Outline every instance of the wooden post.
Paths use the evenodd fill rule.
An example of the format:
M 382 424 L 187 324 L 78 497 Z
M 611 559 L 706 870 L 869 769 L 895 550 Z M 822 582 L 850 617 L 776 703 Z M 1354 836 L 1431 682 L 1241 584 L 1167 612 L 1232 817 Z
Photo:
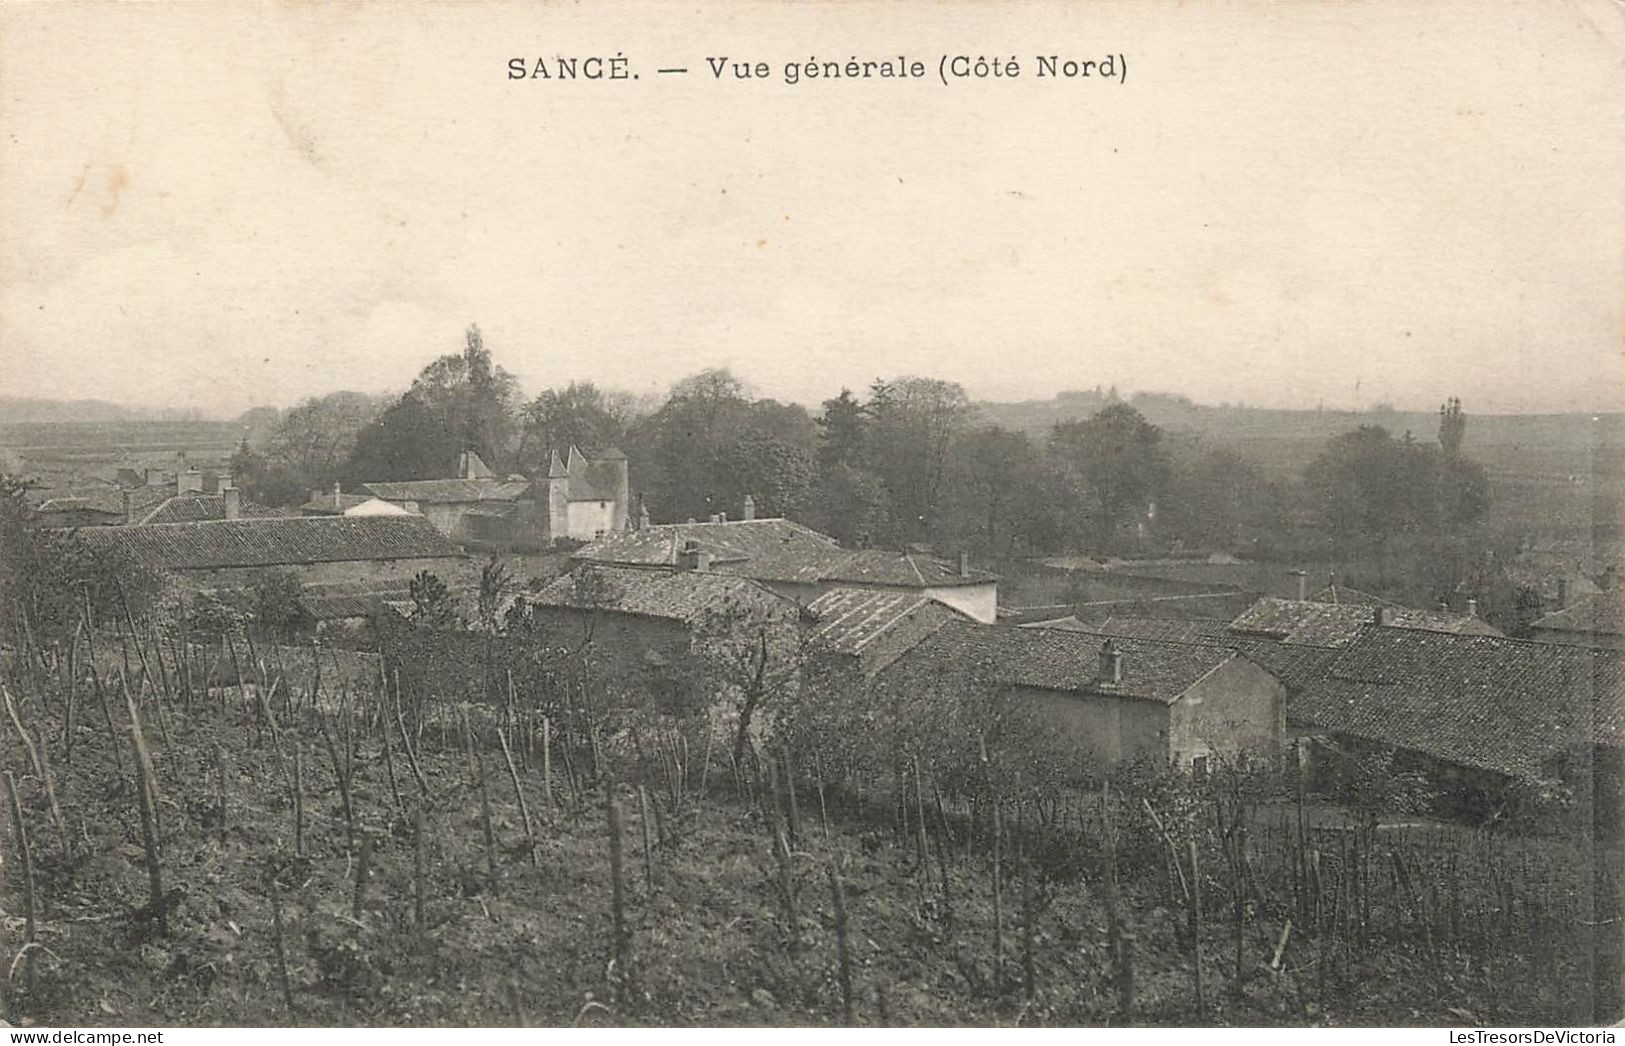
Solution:
M 34 982 L 34 965 L 32 952 L 35 944 L 37 909 L 35 880 L 30 842 L 23 817 L 21 805 L 13 772 L 6 770 L 3 777 L 6 786 L 17 849 L 22 864 L 24 905 L 24 927 L 23 966 L 25 981 L 29 986 L 31 996 Z
M 518 772 L 515 765 L 507 739 L 502 730 L 498 729 L 497 734 L 504 756 L 521 813 L 527 840 L 528 851 L 531 864 L 535 867 L 538 863 L 536 840 L 531 817 Z
M 638 785 L 638 791 L 640 826 L 646 890 L 651 897 L 654 891 L 653 848 L 651 837 L 650 803 L 645 785 Z
M 841 993 L 843 1024 L 850 1026 L 853 1022 L 852 976 L 849 943 L 848 917 L 840 874 L 835 862 L 832 858 L 827 869 L 831 890 L 835 921 L 838 968 L 838 981 Z
M 606 809 L 609 857 L 612 886 L 613 955 L 618 979 L 625 984 L 629 974 L 629 938 L 625 919 L 621 814 L 611 783 L 606 788 Z
M 278 979 L 286 1010 L 291 1016 L 295 1010 L 288 971 L 284 935 L 284 927 L 280 887 L 274 874 L 270 876 L 270 889 L 273 911 L 274 947 Z
M 425 928 L 426 873 L 425 850 L 425 814 L 422 802 L 415 807 L 413 844 L 414 848 L 413 865 L 414 897 L 414 929 L 421 935 Z
M 556 806 L 552 782 L 551 735 L 551 726 L 549 717 L 544 716 L 542 720 L 542 774 L 544 793 L 544 798 L 549 818 L 556 816 Z
M 1206 1006 L 1202 967 L 1201 925 L 1202 915 L 1201 885 L 1197 842 L 1193 839 L 1189 843 L 1189 857 L 1191 866 L 1190 905 L 1190 929 L 1192 949 L 1193 972 L 1198 1020 L 1206 1020 Z

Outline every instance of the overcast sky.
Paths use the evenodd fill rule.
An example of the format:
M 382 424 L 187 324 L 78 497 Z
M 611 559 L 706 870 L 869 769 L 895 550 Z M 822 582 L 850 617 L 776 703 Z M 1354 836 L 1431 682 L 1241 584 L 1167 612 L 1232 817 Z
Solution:
M 1099 383 L 1268 406 L 1432 406 L 1454 393 L 1476 412 L 1625 408 L 1625 4 L 1529 3 L 928 4 L 663 7 L 5 5 L 0 17 L 0 394 L 109 400 L 228 413 L 336 389 L 401 389 L 430 358 L 459 349 L 469 322 L 529 392 L 577 378 L 648 393 L 704 366 L 729 366 L 761 393 L 811 404 L 880 375 L 923 373 L 958 380 L 977 398 L 1038 398 Z M 901 54 L 927 62 L 925 81 L 781 81 L 785 61 Z M 640 79 L 615 82 L 508 81 L 509 58 L 621 53 Z M 1127 82 L 1038 80 L 1032 55 L 1126 56 Z M 939 54 L 1019 56 L 1019 80 L 939 83 L 934 75 Z M 706 55 L 769 61 L 769 82 L 712 81 Z

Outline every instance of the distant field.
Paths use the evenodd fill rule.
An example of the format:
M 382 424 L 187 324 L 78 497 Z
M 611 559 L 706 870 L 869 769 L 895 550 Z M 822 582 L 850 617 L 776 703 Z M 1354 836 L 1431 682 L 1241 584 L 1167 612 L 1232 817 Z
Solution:
M 28 422 L 0 424 L 0 467 L 55 484 L 70 484 L 97 477 L 105 478 L 117 467 L 173 467 L 182 452 L 195 464 L 221 463 L 229 458 L 241 438 L 240 425 L 231 421 L 110 421 L 106 422 Z

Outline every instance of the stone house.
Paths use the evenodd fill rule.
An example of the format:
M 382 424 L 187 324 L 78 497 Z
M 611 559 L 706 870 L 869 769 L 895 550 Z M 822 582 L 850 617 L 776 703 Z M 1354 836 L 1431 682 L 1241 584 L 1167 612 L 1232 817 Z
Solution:
M 834 589 L 858 589 L 927 598 L 955 609 L 974 620 L 987 624 L 996 621 L 998 575 L 972 567 L 963 555 L 956 563 L 914 551 L 845 550 L 832 538 L 785 518 L 755 518 L 753 505 L 747 497 L 743 519 L 640 526 L 632 530 L 608 534 L 574 553 L 576 562 L 663 571 L 689 570 L 750 578 L 805 605 Z
M 1029 706 L 1096 768 L 1104 770 L 1142 759 L 1165 762 L 1182 769 L 1203 769 L 1215 759 L 1278 753 L 1285 737 L 1286 687 L 1275 677 L 1234 650 L 1217 646 L 1112 637 L 1070 629 L 989 627 L 949 622 L 900 657 L 882 674 L 922 688 L 969 677 L 986 679 Z
M 535 481 L 516 474 L 500 480 L 472 450 L 461 454 L 458 478 L 364 483 L 362 493 L 426 517 L 442 534 L 461 540 L 548 543 L 560 538 L 587 540 L 628 527 L 630 498 L 627 458 L 614 448 L 590 458 L 572 445 L 563 459 L 553 451 L 547 478 Z M 343 506 L 341 495 L 335 495 L 344 511 L 354 506 Z
M 419 571 L 428 570 L 444 575 L 454 572 L 461 560 L 461 553 L 422 516 L 345 517 L 308 517 L 231 518 L 189 523 L 166 523 L 85 529 L 78 533 L 90 548 L 125 553 L 156 569 L 175 574 L 198 588 L 230 588 L 248 584 L 256 572 L 268 569 L 287 569 L 305 584 L 395 581 L 403 584 Z

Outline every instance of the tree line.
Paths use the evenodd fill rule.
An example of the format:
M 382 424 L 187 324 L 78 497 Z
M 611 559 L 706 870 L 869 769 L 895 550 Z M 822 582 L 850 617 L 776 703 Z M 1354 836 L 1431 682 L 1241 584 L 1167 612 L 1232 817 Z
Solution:
M 1114 552 L 1184 547 L 1269 553 L 1287 533 L 1308 528 L 1341 549 L 1383 552 L 1399 534 L 1444 535 L 1487 518 L 1490 507 L 1487 475 L 1462 451 L 1467 419 L 1458 400 L 1442 407 L 1437 442 L 1368 425 L 1335 438 L 1300 475 L 1272 475 L 1242 451 L 1155 426 L 1112 390 L 1082 416 L 1037 435 L 986 423 L 960 384 L 920 375 L 877 380 L 864 390 L 843 389 L 815 410 L 757 395 L 728 369 L 707 369 L 676 383 L 663 400 L 651 401 L 582 382 L 545 390 L 527 400 L 472 326 L 462 351 L 430 362 L 405 392 L 390 401 L 344 391 L 308 400 L 280 415 L 262 442 L 240 446 L 232 468 L 248 496 L 265 504 L 293 505 L 336 482 L 352 489 L 365 482 L 453 476 L 461 450 L 473 449 L 501 475 L 546 476 L 550 453 L 575 445 L 589 454 L 616 446 L 631 460 L 633 487 L 656 522 L 737 514 L 749 494 L 759 514 L 795 518 L 854 547 L 935 546 L 997 558 L 1067 550 Z

